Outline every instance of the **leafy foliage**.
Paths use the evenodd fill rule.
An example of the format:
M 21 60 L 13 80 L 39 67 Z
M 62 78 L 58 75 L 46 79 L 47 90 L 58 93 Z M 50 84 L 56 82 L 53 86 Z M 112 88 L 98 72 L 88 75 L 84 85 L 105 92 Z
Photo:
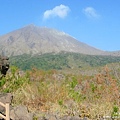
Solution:
M 51 53 L 49 53 L 41 55 L 37 55 L 33 56 L 26 54 L 18 56 L 11 57 L 10 59 L 11 65 L 14 65 L 23 70 L 28 70 L 33 68 L 34 67 L 38 69 L 47 70 L 55 69 L 59 70 L 68 69 L 75 69 L 92 67 L 103 66 L 109 63 L 111 63 L 120 62 L 120 57 L 110 56 L 103 56 L 89 55 L 85 55 L 77 53 L 66 53 L 62 52 L 57 54 Z

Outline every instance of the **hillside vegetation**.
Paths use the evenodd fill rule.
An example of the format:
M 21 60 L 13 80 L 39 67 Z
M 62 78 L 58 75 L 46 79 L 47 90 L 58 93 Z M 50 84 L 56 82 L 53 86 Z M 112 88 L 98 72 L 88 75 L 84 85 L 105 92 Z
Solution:
M 110 64 L 106 66 L 100 68 L 98 73 L 94 75 L 85 75 L 72 73 L 66 74 L 63 72 L 55 70 L 46 70 L 46 71 L 33 68 L 30 70 L 25 71 L 21 71 L 18 67 L 12 66 L 11 67 L 8 73 L 5 78 L 3 78 L 0 82 L 0 91 L 3 92 L 9 92 L 13 93 L 13 99 L 12 103 L 14 106 L 20 104 L 22 104 L 28 107 L 29 111 L 39 112 L 43 117 L 45 114 L 45 112 L 50 113 L 48 112 L 56 113 L 60 116 L 68 115 L 73 116 L 78 115 L 76 116 L 82 117 L 80 118 L 86 117 L 92 120 L 97 120 L 98 118 L 102 118 L 106 116 L 111 116 L 109 117 L 116 118 L 114 117 L 120 118 L 119 109 L 120 103 L 119 98 L 120 100 L 120 93 L 119 95 L 120 87 L 120 66 L 119 62 L 114 64 Z M 37 120 L 37 116 L 35 116 L 35 120 Z M 68 55 L 71 57 L 71 54 Z
M 28 70 L 34 67 L 38 69 L 45 70 L 58 69 L 56 70 L 73 69 L 78 69 L 83 68 L 94 67 L 103 66 L 109 63 L 111 63 L 120 62 L 120 57 L 114 56 L 91 55 L 86 55 L 78 53 L 68 53 L 62 52 L 57 54 L 53 53 L 49 53 L 41 55 L 36 55 L 32 56 L 28 54 L 18 55 L 20 56 L 15 56 L 10 58 L 11 65 L 15 65 L 16 66 L 22 70 Z

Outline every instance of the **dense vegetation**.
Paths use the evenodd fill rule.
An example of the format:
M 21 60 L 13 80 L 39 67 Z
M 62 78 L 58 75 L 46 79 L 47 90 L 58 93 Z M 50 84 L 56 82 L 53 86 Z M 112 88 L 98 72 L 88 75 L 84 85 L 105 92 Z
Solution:
M 38 55 L 34 56 L 28 55 L 23 55 L 9 58 L 11 62 L 11 66 L 6 76 L 0 80 L 0 92 L 10 92 L 13 94 L 13 98 L 12 105 L 16 105 L 21 104 L 25 105 L 30 111 L 38 113 L 45 117 L 45 112 L 51 112 L 55 114 L 56 112 L 60 116 L 68 115 L 73 116 L 86 117 L 92 120 L 96 120 L 100 118 L 104 118 L 108 116 L 113 118 L 120 118 L 120 88 L 120 57 L 104 56 L 93 56 L 74 53 L 63 53 L 55 54 L 51 53 L 51 54 Z M 35 120 L 37 120 L 37 116 L 35 116 Z M 27 71 L 21 71 L 25 69 Z
M 77 53 L 62 53 L 64 52 L 57 54 L 51 53 L 40 55 L 35 55 L 33 56 L 25 54 L 24 55 L 16 56 L 10 58 L 11 65 L 14 65 L 23 70 L 28 70 L 34 67 L 38 69 L 47 70 L 55 69 L 59 70 L 75 68 L 75 69 L 80 68 L 85 68 L 92 67 L 103 66 L 107 64 L 107 63 L 111 63 L 120 62 L 120 57 L 110 56 L 105 56 L 89 55 L 85 55 Z
M 32 68 L 32 69 L 25 72 L 21 71 L 16 67 L 15 66 L 11 66 L 10 70 L 6 76 L 6 77 L 1 80 L 0 83 L 0 91 L 3 92 L 11 92 L 13 95 L 13 99 L 12 104 L 15 105 L 22 104 L 28 107 L 29 111 L 34 111 L 38 112 L 44 116 L 45 112 L 49 112 L 56 113 L 61 116 L 65 115 L 69 115 L 73 116 L 76 115 L 82 117 L 80 118 L 86 117 L 92 120 L 97 120 L 97 119 L 102 117 L 109 116 L 113 118 L 118 117 L 116 118 L 120 118 L 119 110 L 120 108 L 120 100 L 119 102 L 120 94 L 119 95 L 120 87 L 120 66 L 119 62 L 114 64 L 110 64 L 107 66 L 101 67 L 101 68 L 97 74 L 93 75 L 85 75 L 72 73 L 66 74 L 64 72 L 53 70 L 43 71 L 45 70 L 39 70 L 35 68 Z M 37 116 L 36 115 L 35 120 L 37 120 Z

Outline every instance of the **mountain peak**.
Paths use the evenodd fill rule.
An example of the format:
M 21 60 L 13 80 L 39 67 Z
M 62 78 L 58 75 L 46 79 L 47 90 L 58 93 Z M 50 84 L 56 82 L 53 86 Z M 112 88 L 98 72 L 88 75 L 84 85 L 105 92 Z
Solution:
M 33 24 L 30 24 L 23 27 L 24 28 L 28 27 L 27 28 L 37 27 Z
M 20 30 L 27 29 L 31 30 L 32 29 L 38 28 L 39 27 L 34 25 L 34 24 L 31 24 L 27 25 L 22 28 L 20 28 Z
M 29 24 L 31 25 L 24 26 L 24 27 L 20 29 L 9 33 L 5 35 L 0 37 L 0 50 L 4 52 L 6 56 L 12 56 L 24 54 L 36 54 L 53 53 L 51 52 L 57 53 L 62 51 L 69 52 L 81 53 L 85 54 L 94 55 L 101 55 L 105 54 L 104 51 L 99 50 L 86 44 L 79 41 L 65 33 L 61 32 L 57 30 L 44 27 L 40 27 L 33 25 L 35 24 Z

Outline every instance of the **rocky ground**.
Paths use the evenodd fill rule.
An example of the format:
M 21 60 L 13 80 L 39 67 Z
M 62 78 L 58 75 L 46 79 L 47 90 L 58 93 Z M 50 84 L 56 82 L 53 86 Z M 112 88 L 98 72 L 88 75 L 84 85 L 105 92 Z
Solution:
M 91 120 L 90 118 L 84 117 L 81 118 L 81 116 L 73 115 L 59 116 L 59 114 L 55 113 L 49 113 L 40 111 L 35 113 L 29 112 L 26 106 L 22 105 L 14 106 L 11 105 L 13 97 L 11 93 L 0 93 L 0 102 L 5 103 L 3 104 L 8 103 L 10 104 L 10 119 L 13 120 Z M 1 113 L 5 114 L 5 110 L 1 105 L 0 107 L 0 113 Z M 97 120 L 114 120 L 110 118 L 109 119 L 101 118 L 100 118 Z M 2 117 L 0 120 L 3 120 Z

